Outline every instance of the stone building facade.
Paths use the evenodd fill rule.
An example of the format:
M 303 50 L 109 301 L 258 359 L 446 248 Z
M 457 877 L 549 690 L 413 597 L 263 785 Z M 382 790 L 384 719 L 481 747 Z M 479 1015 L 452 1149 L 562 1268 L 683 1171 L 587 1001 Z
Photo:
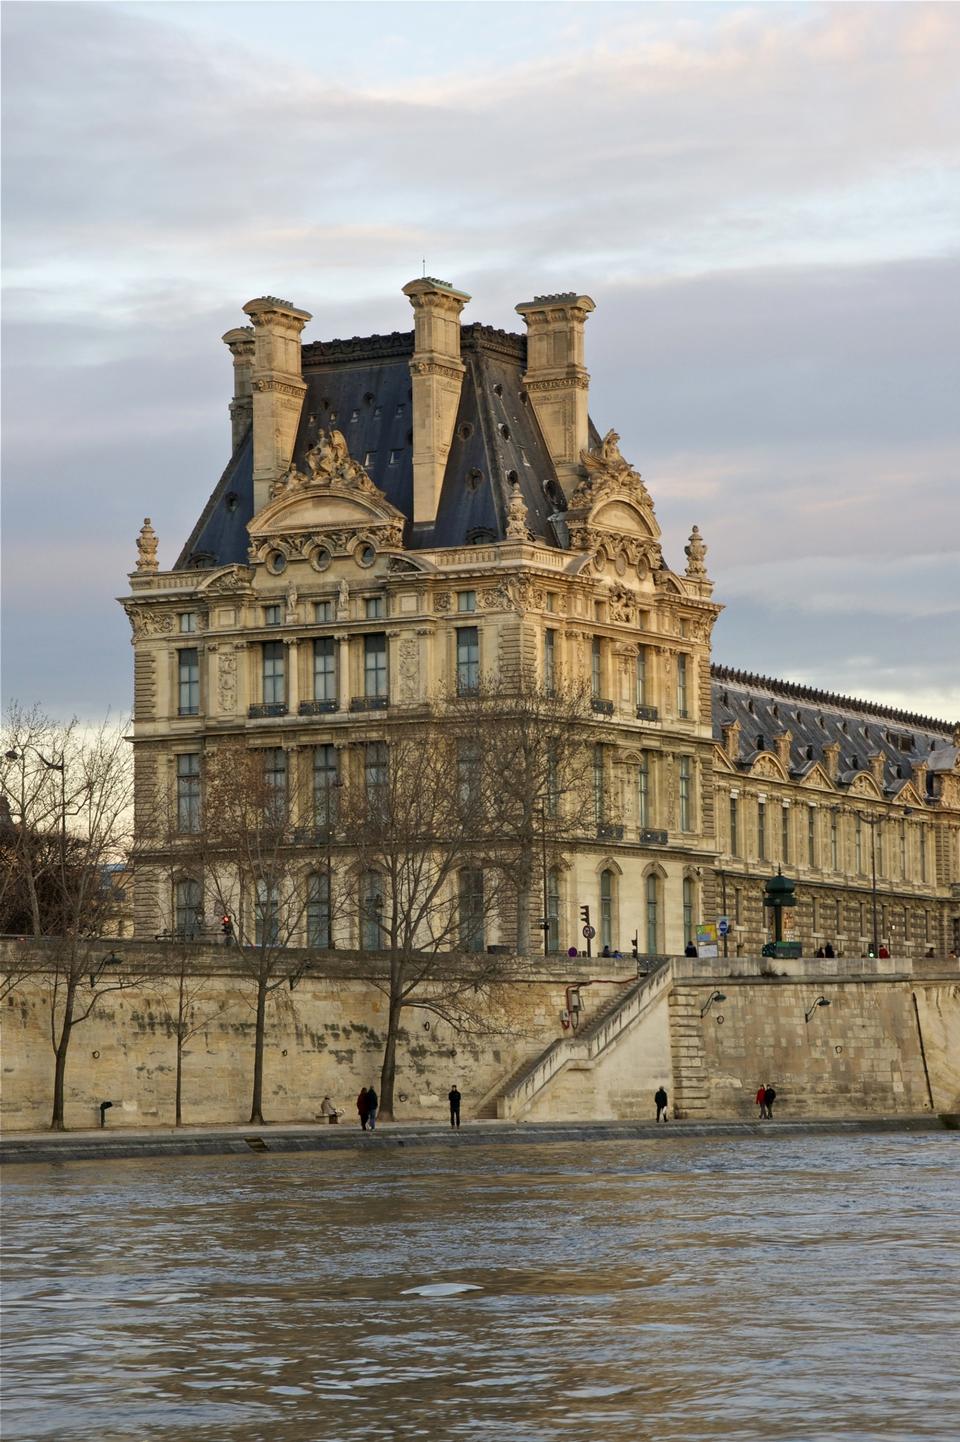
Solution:
M 263 749 L 265 766 L 305 796 L 353 766 L 391 716 L 425 714 L 441 690 L 471 687 L 477 678 L 521 670 L 548 687 L 567 677 L 592 696 L 583 749 L 596 797 L 594 823 L 568 845 L 545 886 L 552 950 L 580 944 L 580 907 L 590 906 L 599 951 L 680 952 L 702 920 L 729 914 L 735 950 L 757 950 L 763 939 L 762 880 L 778 862 L 799 877 L 799 937 L 811 949 L 827 939 L 859 955 L 872 938 L 872 901 L 878 896 L 878 936 L 915 954 L 956 946 L 960 898 L 960 740 L 951 727 L 711 667 L 711 632 L 717 616 L 703 539 L 694 525 L 681 567 L 667 564 L 651 495 L 611 432 L 602 438 L 590 422 L 583 332 L 594 302 L 571 292 L 518 305 L 525 334 L 460 323 L 468 295 L 427 277 L 404 287 L 415 317 L 412 333 L 300 344 L 310 314 L 272 296 L 243 307 L 251 323 L 223 336 L 233 360 L 232 455 L 173 567 L 160 569 L 157 538 L 146 520 L 125 606 L 134 633 L 134 762 L 139 797 L 162 794 L 188 830 L 202 795 L 204 756 L 229 737 Z M 138 936 L 179 928 L 209 906 L 202 879 L 161 866 L 138 870 L 134 903 Z M 361 909 L 336 921 L 337 945 L 364 945 Z M 340 874 L 349 866 L 349 836 L 343 832 L 330 846 L 329 863 Z M 489 944 L 513 943 L 506 919 L 490 925 Z M 304 878 L 327 863 L 304 843 Z

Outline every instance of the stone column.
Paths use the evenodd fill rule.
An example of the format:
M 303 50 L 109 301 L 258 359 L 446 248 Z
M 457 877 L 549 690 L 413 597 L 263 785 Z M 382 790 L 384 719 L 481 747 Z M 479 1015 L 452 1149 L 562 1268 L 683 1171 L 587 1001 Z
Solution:
M 349 651 L 350 639 L 348 634 L 337 634 L 334 638 L 338 645 L 338 668 L 337 683 L 338 711 L 349 711 L 350 707 L 351 693 L 350 660 Z
M 234 328 L 223 335 L 222 340 L 228 347 L 233 358 L 234 372 L 234 394 L 230 406 L 232 449 L 234 453 L 252 424 L 253 414 L 253 375 L 255 344 L 255 333 L 252 326 Z
M 460 357 L 460 313 L 470 297 L 445 282 L 425 277 L 409 282 L 403 289 L 415 312 L 415 344 L 411 361 L 413 421 L 414 526 L 429 527 L 434 522 L 456 420 L 465 368 Z
M 517 305 L 516 310 L 523 317 L 528 333 L 527 369 L 523 379 L 565 494 L 569 498 L 583 474 L 579 458 L 589 439 L 588 421 L 589 375 L 584 364 L 584 328 L 587 317 L 596 308 L 592 298 L 572 293 L 535 297 L 533 301 Z
M 288 712 L 292 715 L 297 715 L 300 701 L 299 654 L 297 640 L 289 640 L 286 645 L 286 683 L 287 705 Z
M 310 314 L 274 297 L 262 297 L 246 303 L 244 310 L 253 323 L 255 342 L 252 389 L 254 513 L 259 512 L 267 502 L 271 485 L 288 467 L 292 458 L 306 385 L 302 378 L 300 335 L 304 326 L 311 318 Z

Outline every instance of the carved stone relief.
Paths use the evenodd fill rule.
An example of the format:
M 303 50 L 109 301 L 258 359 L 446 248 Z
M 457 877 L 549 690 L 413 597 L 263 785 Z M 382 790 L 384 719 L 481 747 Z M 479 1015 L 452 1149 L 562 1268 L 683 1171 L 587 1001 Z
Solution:
M 420 680 L 420 644 L 415 636 L 404 635 L 400 641 L 399 648 L 399 688 L 401 701 L 412 702 L 419 698 Z

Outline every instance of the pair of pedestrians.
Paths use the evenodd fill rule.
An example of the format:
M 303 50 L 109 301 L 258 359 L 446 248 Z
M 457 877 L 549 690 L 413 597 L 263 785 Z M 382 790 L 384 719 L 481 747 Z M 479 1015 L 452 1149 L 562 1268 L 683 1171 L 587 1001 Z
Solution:
M 759 1119 L 772 1119 L 772 1107 L 777 1094 L 773 1086 L 768 1083 L 759 1088 L 754 1101 L 760 1108 Z
M 357 1108 L 362 1130 L 375 1130 L 379 1101 L 378 1094 L 373 1087 L 363 1087 L 360 1092 L 357 1099 Z

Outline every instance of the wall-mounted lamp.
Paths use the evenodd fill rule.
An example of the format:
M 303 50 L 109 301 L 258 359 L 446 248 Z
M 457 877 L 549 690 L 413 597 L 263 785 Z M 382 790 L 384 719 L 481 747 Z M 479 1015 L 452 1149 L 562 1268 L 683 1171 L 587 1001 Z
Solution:
M 122 964 L 122 959 L 117 956 L 112 949 L 109 954 L 100 961 L 95 971 L 89 974 L 89 979 L 91 990 L 95 987 L 97 981 L 107 966 L 111 966 L 119 968 Z
M 821 995 L 815 1000 L 811 1006 L 805 1013 L 805 1021 L 808 1023 L 818 1007 L 826 1007 L 830 1005 L 830 1001 Z
M 700 1014 L 701 1020 L 705 1015 L 714 1001 L 721 1002 L 726 1001 L 726 995 L 716 989 L 710 996 L 701 1009 Z

